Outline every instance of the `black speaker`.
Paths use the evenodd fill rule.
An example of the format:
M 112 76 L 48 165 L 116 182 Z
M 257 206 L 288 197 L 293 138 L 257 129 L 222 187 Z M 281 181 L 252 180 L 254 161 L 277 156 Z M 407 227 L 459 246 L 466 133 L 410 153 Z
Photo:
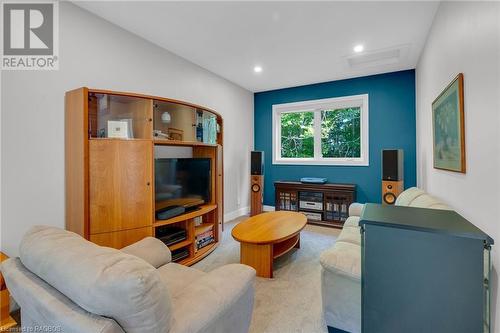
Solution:
M 252 151 L 251 154 L 251 175 L 263 175 L 264 173 L 264 152 L 262 151 Z
M 403 174 L 403 161 L 404 157 L 402 149 L 395 149 L 391 150 L 382 150 L 382 180 L 395 181 L 399 181 L 404 179 Z

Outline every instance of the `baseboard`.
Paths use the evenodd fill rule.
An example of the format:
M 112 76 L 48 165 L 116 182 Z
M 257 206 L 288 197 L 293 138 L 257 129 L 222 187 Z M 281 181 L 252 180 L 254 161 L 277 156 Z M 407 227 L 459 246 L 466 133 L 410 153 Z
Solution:
M 227 213 L 224 214 L 224 221 L 227 222 L 239 217 L 245 215 L 249 214 L 250 211 L 250 207 L 243 207 L 241 208 L 231 212 Z M 275 206 L 263 205 L 263 211 L 267 212 L 268 211 L 275 211 Z
M 238 217 L 248 214 L 250 210 L 249 207 L 243 207 L 241 208 L 231 212 L 227 213 L 224 214 L 224 221 L 227 222 L 232 220 Z

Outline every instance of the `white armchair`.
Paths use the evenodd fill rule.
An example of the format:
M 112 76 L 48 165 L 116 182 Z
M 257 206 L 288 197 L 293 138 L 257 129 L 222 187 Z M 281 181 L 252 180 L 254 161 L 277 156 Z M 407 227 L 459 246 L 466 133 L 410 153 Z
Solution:
M 81 333 L 156 332 L 160 333 L 203 332 L 233 332 L 244 333 L 248 331 L 253 307 L 255 270 L 248 266 L 237 264 L 226 265 L 207 273 L 171 262 L 170 250 L 159 240 L 149 237 L 120 250 L 98 246 L 71 232 L 52 227 L 38 226 L 28 231 L 21 242 L 19 258 L 12 258 L 4 262 L 0 267 L 10 292 L 21 308 L 21 318 L 23 330 L 30 331 L 39 327 L 48 327 L 61 332 Z

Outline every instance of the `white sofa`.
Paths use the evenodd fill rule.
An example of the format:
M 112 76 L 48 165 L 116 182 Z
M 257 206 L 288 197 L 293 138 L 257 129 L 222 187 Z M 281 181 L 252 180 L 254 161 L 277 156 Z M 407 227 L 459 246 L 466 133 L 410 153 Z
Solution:
M 358 224 L 364 204 L 354 203 L 349 208 L 349 216 L 334 246 L 321 254 L 320 260 L 322 267 L 321 282 L 323 313 L 330 332 L 338 329 L 353 333 L 361 332 L 361 238 L 360 229 Z M 397 199 L 395 205 L 435 209 L 453 210 L 440 200 L 413 186 L 401 193 Z
M 171 262 L 171 253 L 161 241 L 151 237 L 146 238 L 121 250 L 98 246 L 71 232 L 52 227 L 36 226 L 29 230 L 20 244 L 20 257 L 7 260 L 0 267 L 10 292 L 21 308 L 22 332 L 115 333 L 120 332 L 149 333 L 188 333 L 248 332 L 253 308 L 255 270 L 248 266 L 237 264 L 226 265 L 207 273 Z

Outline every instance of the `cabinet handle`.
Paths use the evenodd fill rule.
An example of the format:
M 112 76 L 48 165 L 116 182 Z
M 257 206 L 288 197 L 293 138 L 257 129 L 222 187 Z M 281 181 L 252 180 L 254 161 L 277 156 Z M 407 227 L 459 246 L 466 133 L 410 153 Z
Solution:
M 148 118 L 148 121 L 151 122 L 152 122 L 152 118 Z
M 147 186 L 150 186 L 150 182 L 147 182 Z

